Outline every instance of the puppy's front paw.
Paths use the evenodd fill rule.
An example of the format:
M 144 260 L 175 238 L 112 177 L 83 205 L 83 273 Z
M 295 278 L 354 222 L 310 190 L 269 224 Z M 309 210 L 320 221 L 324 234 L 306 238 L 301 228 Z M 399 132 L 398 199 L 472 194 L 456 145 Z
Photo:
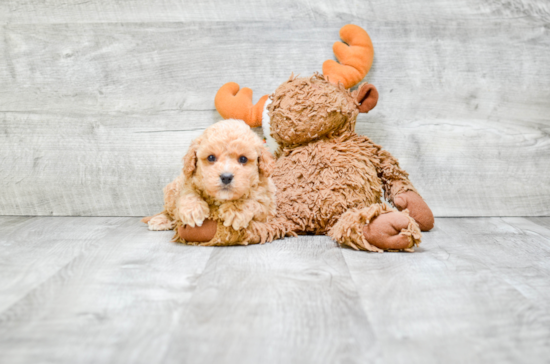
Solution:
M 179 211 L 180 219 L 184 225 L 188 225 L 192 227 L 198 226 L 202 226 L 203 222 L 209 215 L 209 209 L 208 204 L 204 201 L 197 201 L 195 202 L 191 202 L 180 206 Z
M 254 211 L 250 209 L 242 209 L 234 203 L 227 203 L 220 206 L 219 213 L 220 217 L 223 222 L 224 226 L 229 227 L 230 225 L 233 229 L 238 230 L 245 228 L 247 228 L 250 222 L 254 216 Z

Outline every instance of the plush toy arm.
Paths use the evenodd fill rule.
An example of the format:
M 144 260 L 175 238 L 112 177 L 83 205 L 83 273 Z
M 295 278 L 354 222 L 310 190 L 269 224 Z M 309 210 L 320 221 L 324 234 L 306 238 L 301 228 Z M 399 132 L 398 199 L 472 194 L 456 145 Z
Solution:
M 409 191 L 417 192 L 413 185 L 408 178 L 408 173 L 400 168 L 398 161 L 388 152 L 378 147 L 379 149 L 377 155 L 380 161 L 377 169 L 378 175 L 381 179 L 383 183 L 384 192 L 385 198 L 393 204 L 394 202 L 394 198 L 399 194 Z
M 428 231 L 432 229 L 434 225 L 434 218 L 431 210 L 426 203 L 418 193 L 408 178 L 408 173 L 400 168 L 398 161 L 388 152 L 382 149 L 378 149 L 378 156 L 380 161 L 378 174 L 382 181 L 385 194 L 385 198 L 389 201 L 400 211 L 408 209 L 411 217 L 418 223 L 421 231 Z
M 418 224 L 422 232 L 423 231 L 430 231 L 434 226 L 434 217 L 431 210 L 419 194 L 413 191 L 408 191 L 397 195 L 394 199 L 394 204 L 399 211 L 407 209 L 410 213 L 410 215 Z

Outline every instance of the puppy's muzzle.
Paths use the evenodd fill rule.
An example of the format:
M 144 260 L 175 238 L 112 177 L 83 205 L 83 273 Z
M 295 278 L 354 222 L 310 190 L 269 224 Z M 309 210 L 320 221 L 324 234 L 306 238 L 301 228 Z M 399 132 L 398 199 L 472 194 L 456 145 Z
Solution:
M 230 173 L 224 173 L 220 175 L 220 178 L 223 184 L 226 185 L 230 184 L 234 177 L 234 175 Z

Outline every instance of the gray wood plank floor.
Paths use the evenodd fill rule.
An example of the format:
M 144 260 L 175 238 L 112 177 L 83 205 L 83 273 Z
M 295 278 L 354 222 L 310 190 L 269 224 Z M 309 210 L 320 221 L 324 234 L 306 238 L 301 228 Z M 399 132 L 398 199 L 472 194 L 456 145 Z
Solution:
M 434 231 L 424 234 L 424 241 L 416 253 L 372 254 L 339 248 L 325 236 L 290 238 L 261 246 L 218 248 L 194 247 L 170 243 L 171 232 L 149 232 L 136 218 L 114 217 L 16 217 L 0 216 L 0 363 L 300 363 L 461 363 L 465 362 L 548 363 L 550 349 L 550 218 L 440 218 Z

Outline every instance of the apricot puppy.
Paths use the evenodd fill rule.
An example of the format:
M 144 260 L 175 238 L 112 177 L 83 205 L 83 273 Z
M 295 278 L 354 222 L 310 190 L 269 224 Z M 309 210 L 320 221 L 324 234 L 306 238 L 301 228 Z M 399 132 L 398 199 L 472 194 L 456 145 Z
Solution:
M 230 245 L 238 243 L 238 239 L 247 239 L 248 235 L 245 231 L 252 221 L 262 222 L 275 215 L 275 186 L 270 177 L 274 162 L 273 157 L 265 147 L 263 142 L 250 128 L 246 123 L 240 120 L 228 119 L 217 123 L 207 128 L 201 136 L 193 141 L 183 160 L 182 174 L 164 188 L 164 211 L 154 216 L 142 219 L 148 224 L 150 230 L 167 230 L 179 228 L 179 240 L 183 242 L 210 242 L 202 245 Z M 203 226 L 206 220 L 214 229 L 210 237 L 204 229 L 196 229 L 202 236 L 195 241 L 182 238 L 181 231 Z M 217 228 L 210 220 L 218 221 Z M 225 237 L 219 234 L 225 233 Z

